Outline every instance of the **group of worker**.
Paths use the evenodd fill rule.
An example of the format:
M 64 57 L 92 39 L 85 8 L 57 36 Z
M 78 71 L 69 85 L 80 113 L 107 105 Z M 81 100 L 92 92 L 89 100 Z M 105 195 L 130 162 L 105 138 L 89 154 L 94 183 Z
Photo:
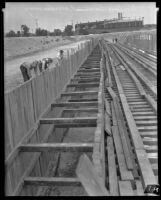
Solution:
M 51 62 L 52 64 L 53 60 L 52 58 L 44 58 L 41 60 L 36 60 L 30 63 L 31 62 L 25 62 L 20 65 L 20 69 L 24 80 L 24 82 L 29 80 L 32 77 L 31 70 L 34 70 L 36 76 L 37 74 L 38 76 L 38 70 L 40 74 L 42 71 L 43 73 L 43 71 L 48 69 Z M 63 58 L 63 50 L 60 50 L 58 56 L 57 55 L 58 61 L 59 63 Z
M 112 41 L 113 39 L 113 43 L 117 43 L 117 38 L 113 38 Z
M 26 81 L 30 79 L 32 77 L 31 70 L 34 70 L 36 76 L 37 74 L 38 76 L 38 70 L 39 72 L 40 73 L 45 70 L 48 69 L 49 65 L 53 60 L 52 58 L 44 58 L 41 60 L 36 60 L 30 63 L 31 62 L 25 62 L 20 65 L 20 68 L 24 81 Z

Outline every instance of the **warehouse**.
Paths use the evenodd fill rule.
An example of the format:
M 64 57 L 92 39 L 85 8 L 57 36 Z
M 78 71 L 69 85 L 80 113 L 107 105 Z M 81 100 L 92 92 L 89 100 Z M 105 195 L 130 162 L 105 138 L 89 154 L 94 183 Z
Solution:
M 126 31 L 131 30 L 138 30 L 143 27 L 143 18 L 141 19 L 125 19 L 125 17 L 122 17 L 122 13 L 118 13 L 118 18 L 116 19 L 107 20 L 91 22 L 76 24 L 75 27 L 75 33 L 76 35 L 87 34 L 94 34 L 110 32 Z

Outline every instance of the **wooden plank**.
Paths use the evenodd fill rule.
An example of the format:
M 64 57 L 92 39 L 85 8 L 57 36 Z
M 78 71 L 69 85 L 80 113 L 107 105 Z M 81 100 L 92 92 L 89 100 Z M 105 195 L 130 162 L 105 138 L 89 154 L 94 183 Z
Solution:
M 77 84 L 72 83 L 74 84 L 69 84 L 65 87 L 98 87 L 99 85 L 99 83 L 75 83 Z
M 64 96 L 76 96 L 83 95 L 81 96 L 86 95 L 97 95 L 98 93 L 98 91 L 84 91 L 82 92 L 78 91 L 80 92 L 77 91 L 75 92 L 69 92 L 63 93 L 61 94 L 62 98 Z
M 8 94 L 6 94 L 5 97 L 5 157 L 9 156 L 8 155 L 12 150 L 14 146 L 14 140 L 12 130 L 11 118 L 10 113 L 10 107 L 8 99 Z
M 153 109 L 155 113 L 156 115 L 157 113 L 157 103 L 153 100 L 155 99 L 151 99 L 153 98 L 148 94 L 146 94 L 145 97 L 146 99 L 149 103 Z
M 122 89 L 121 83 L 118 76 L 117 75 L 116 69 L 113 67 L 112 68 L 113 72 L 117 86 L 119 94 L 124 94 L 123 87 Z
M 80 72 L 75 75 L 77 76 L 94 76 L 92 75 L 96 76 L 94 75 L 100 75 L 100 72 L 92 72 L 88 73 L 84 72 L 85 73 L 81 72 L 80 74 Z
M 156 145 L 156 147 L 158 143 L 158 139 L 157 138 L 145 137 L 143 139 L 143 143 L 146 145 Z
M 89 152 L 93 151 L 93 144 L 91 143 L 38 143 L 40 144 L 36 143 L 38 144 L 23 144 L 19 146 L 20 151 L 29 152 L 38 152 L 47 151 L 51 151 L 51 150 L 55 152 L 80 152 L 89 151 Z
M 109 93 L 113 99 L 117 98 L 117 96 L 114 91 L 113 91 L 111 87 L 107 87 Z
M 105 187 L 102 180 L 97 173 L 97 172 L 94 167 L 94 166 L 86 155 L 85 154 L 80 157 L 78 165 L 76 171 L 76 173 L 78 177 L 85 189 L 89 196 L 109 196 L 109 193 Z
M 121 141 L 119 134 L 119 131 L 117 126 L 112 126 L 112 130 L 114 141 L 116 151 L 119 167 L 121 178 L 121 180 L 134 180 L 134 178 L 131 172 L 132 171 L 128 171 L 125 161 L 125 157 L 123 151 Z
M 143 185 L 144 189 L 145 189 L 147 185 L 153 184 L 157 184 L 157 182 L 154 175 L 151 165 L 147 157 L 147 154 L 145 150 L 136 149 L 136 156 L 138 161 L 139 167 L 139 168 L 143 182 Z
M 130 181 L 119 181 L 119 188 L 120 196 L 134 196 L 134 194 L 131 183 Z
M 24 183 L 25 185 L 38 186 L 81 186 L 81 184 L 78 178 L 69 178 L 53 177 L 27 177 L 24 179 Z
M 153 152 L 151 153 L 147 153 L 148 158 L 151 164 L 152 163 L 158 163 L 158 153 L 157 152 Z
M 22 128 L 24 128 L 20 125 L 22 125 L 22 116 L 21 114 L 22 102 L 20 102 L 20 98 L 19 97 L 21 88 L 18 88 L 18 90 L 13 90 L 10 94 L 8 99 L 9 101 L 10 111 L 10 115 L 12 131 L 12 137 L 14 141 L 13 142 L 14 146 L 16 146 L 23 136 L 24 131 L 23 133 Z
M 71 99 L 67 101 L 70 102 L 88 102 L 93 101 L 91 102 L 96 101 L 97 103 L 98 99 L 96 98 L 92 98 L 88 99 L 90 98 L 86 99 L 82 98 L 84 99 Z
M 80 69 L 76 72 L 100 72 L 100 71 L 99 67 L 98 69 Z
M 97 123 L 97 117 L 80 117 L 76 118 L 41 118 L 40 120 L 40 124 L 53 124 L 57 125 L 55 124 L 68 123 Z
M 100 79 L 101 77 L 101 75 L 92 75 L 94 76 L 88 75 L 76 75 L 78 74 L 74 75 L 74 78 L 78 78 L 83 80 L 84 79 L 92 79 L 90 78 L 95 79 Z
M 68 128 L 66 127 L 70 128 L 74 128 L 75 126 L 75 128 L 86 127 L 95 127 L 98 125 L 95 123 L 63 123 L 55 125 L 55 128 Z
M 104 99 L 105 107 L 106 111 L 109 116 L 111 116 L 111 111 L 109 101 L 108 103 L 107 99 Z
M 145 145 L 144 146 L 144 147 L 146 151 L 146 152 L 150 153 L 151 152 L 157 152 L 158 150 L 158 146 L 156 145 L 151 145 L 153 146 L 149 145 L 151 146 Z
M 128 144 L 127 143 L 126 138 L 124 134 L 124 130 L 122 126 L 120 121 L 119 120 L 118 125 L 120 134 L 123 146 L 124 156 L 125 154 L 125 159 L 127 166 L 127 167 L 129 170 L 133 170 L 134 168 L 132 162 L 131 156 L 129 150 Z
M 100 83 L 99 79 L 98 81 L 90 80 L 85 80 L 81 79 L 76 82 L 78 83 L 95 83 L 99 84 Z
M 107 146 L 108 162 L 108 168 L 109 182 L 110 194 L 113 196 L 117 196 L 119 195 L 118 184 L 117 172 L 115 160 L 115 155 L 114 150 L 113 141 L 112 137 L 107 137 Z
M 108 134 L 109 135 L 113 134 L 111 132 L 111 120 L 109 116 L 105 113 L 104 115 L 105 121 L 105 130 Z
M 145 196 L 142 184 L 140 180 L 135 180 L 137 193 L 137 196 Z
M 114 109 L 114 105 L 112 100 L 111 104 L 112 116 L 112 120 L 113 126 L 116 125 L 117 125 L 117 121 Z
M 110 53 L 106 52 L 106 67 L 108 75 L 109 85 L 111 88 L 112 86 L 112 82 L 111 77 L 110 66 L 108 66 L 112 64 L 109 62 L 109 54 Z
M 76 109 L 72 108 L 74 109 L 64 109 L 63 112 L 75 112 L 73 113 L 78 112 L 98 112 L 98 108 L 74 108 Z
M 124 111 L 125 116 L 128 126 L 132 139 L 135 149 L 144 149 L 142 140 L 140 135 L 136 126 L 136 124 L 133 117 L 128 105 L 127 101 L 125 96 L 121 94 L 120 96 L 122 104 Z
M 51 107 L 67 107 L 82 106 L 98 106 L 98 102 L 94 101 L 95 102 L 72 102 L 58 103 L 53 103 L 52 102 Z
M 130 170 L 134 169 L 132 162 L 130 153 L 128 145 L 126 140 L 125 133 L 127 133 L 127 131 L 126 131 L 124 126 L 123 125 L 123 116 L 121 110 L 121 108 L 118 101 L 114 101 L 114 106 L 116 115 L 117 121 L 118 126 L 121 139 L 124 153 L 125 154 L 125 158 L 127 166 L 128 169 Z

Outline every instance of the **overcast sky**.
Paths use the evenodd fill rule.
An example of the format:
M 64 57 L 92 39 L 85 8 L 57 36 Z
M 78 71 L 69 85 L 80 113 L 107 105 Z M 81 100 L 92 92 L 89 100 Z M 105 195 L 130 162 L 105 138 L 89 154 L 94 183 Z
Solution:
M 52 2 L 44 3 L 40 2 L 34 3 L 26 2 L 28 3 L 13 3 L 6 3 L 4 11 L 4 27 L 5 33 L 11 29 L 15 31 L 20 30 L 20 26 L 25 23 L 30 29 L 30 31 L 35 31 L 36 25 L 36 19 L 38 19 L 38 26 L 52 31 L 56 28 L 64 29 L 65 25 L 72 23 L 72 19 L 74 24 L 78 22 L 83 22 L 101 20 L 115 18 L 117 18 L 119 12 L 123 12 L 123 17 L 136 18 L 140 17 L 144 17 L 144 24 L 148 24 L 155 23 L 156 25 L 156 10 L 157 10 L 155 2 L 128 2 L 124 3 L 118 2 L 111 2 L 107 3 L 103 2 L 79 3 L 68 2 L 62 3 L 50 3 Z

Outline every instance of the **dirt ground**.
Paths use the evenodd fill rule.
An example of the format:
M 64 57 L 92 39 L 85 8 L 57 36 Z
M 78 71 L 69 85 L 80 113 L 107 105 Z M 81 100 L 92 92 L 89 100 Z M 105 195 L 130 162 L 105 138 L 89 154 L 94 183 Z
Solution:
M 4 51 L 5 61 L 10 60 L 26 55 L 30 55 L 37 52 L 55 47 L 62 45 L 68 44 L 72 42 L 76 42 L 77 40 L 77 38 L 76 37 L 72 38 L 71 37 L 51 36 L 41 36 L 39 37 L 19 37 L 5 38 L 4 41 Z
M 23 52 L 27 50 L 22 47 L 23 41 L 19 46 L 15 44 L 16 38 L 14 38 L 10 45 L 9 43 L 8 46 L 11 46 L 11 50 L 7 50 L 5 49 L 5 53 L 10 52 L 10 56 L 12 53 L 12 59 L 8 57 L 9 59 L 4 60 L 4 75 L 5 87 L 5 91 L 11 90 L 23 83 L 23 79 L 19 68 L 22 63 L 27 61 L 30 62 L 34 61 L 35 60 L 40 60 L 46 57 L 48 57 L 55 58 L 57 55 L 59 50 L 62 49 L 64 50 L 64 54 L 66 55 L 66 51 L 72 49 L 74 49 L 78 47 L 78 44 L 85 42 L 87 39 L 84 37 L 79 37 L 75 38 L 70 38 L 70 40 L 63 42 L 59 42 L 59 44 L 55 45 L 55 47 L 51 45 L 51 47 L 47 46 L 49 47 L 46 46 L 46 49 L 40 50 L 39 48 L 39 51 L 35 53 L 34 54 L 32 50 L 27 54 L 23 55 L 22 53 Z M 12 45 L 17 46 L 17 52 L 15 54 L 14 52 L 12 48 Z M 29 42 L 28 44 L 26 40 L 27 46 L 32 45 L 34 45 Z M 14 54 L 17 55 L 19 51 L 19 55 L 15 57 L 14 58 Z M 10 47 L 6 47 L 4 48 L 9 48 Z M 37 48 L 35 47 L 33 46 L 33 48 Z M 22 50 L 22 52 L 21 53 L 21 48 Z M 24 38 L 23 38 L 24 40 L 26 39 Z M 6 38 L 9 39 L 11 38 Z

